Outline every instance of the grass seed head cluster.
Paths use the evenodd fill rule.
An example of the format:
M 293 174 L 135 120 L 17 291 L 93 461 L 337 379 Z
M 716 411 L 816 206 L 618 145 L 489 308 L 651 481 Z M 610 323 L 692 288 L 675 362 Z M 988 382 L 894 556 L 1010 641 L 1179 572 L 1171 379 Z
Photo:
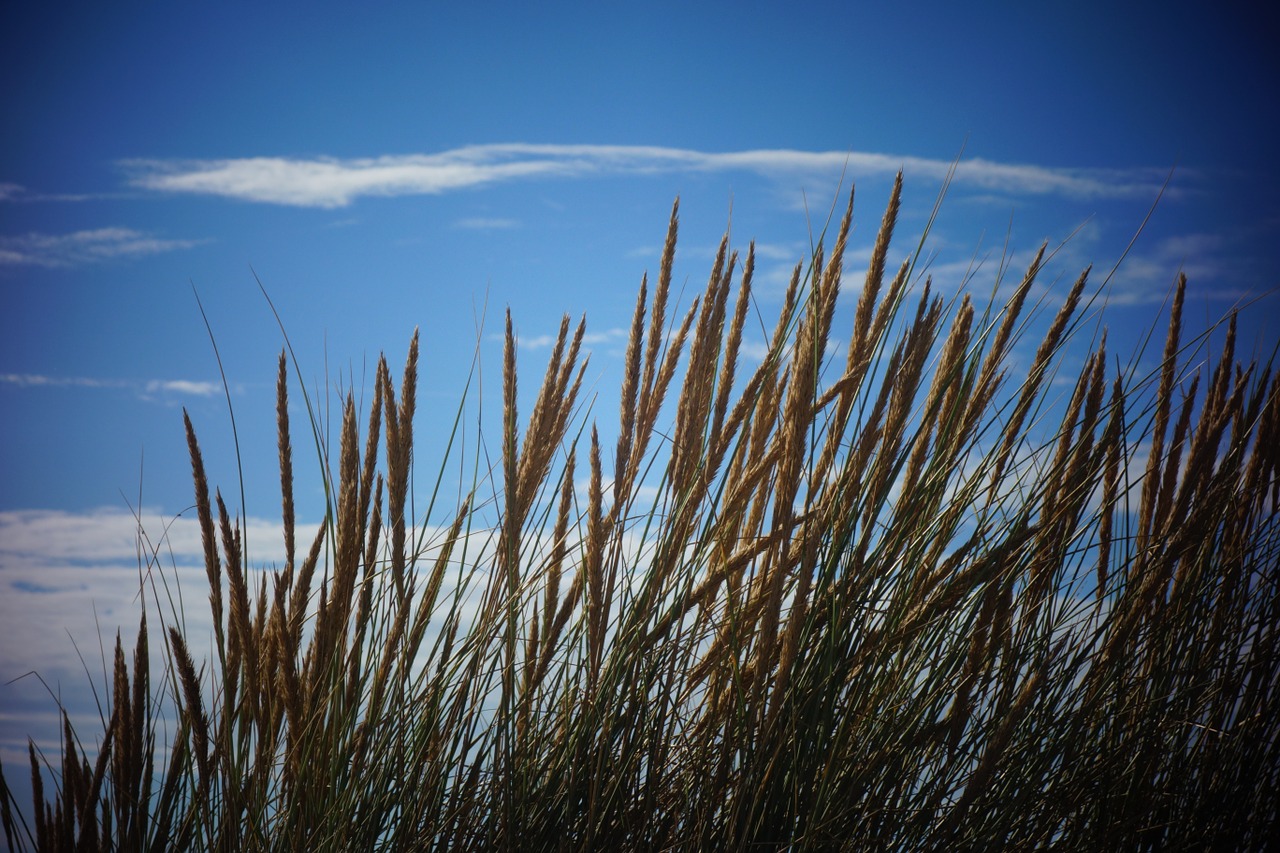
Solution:
M 898 177 L 862 282 L 843 354 L 832 345 L 853 201 L 830 243 L 794 269 L 763 358 L 748 370 L 740 352 L 753 303 L 754 248 L 741 257 L 722 241 L 705 290 L 679 315 L 669 299 L 678 220 L 674 208 L 656 282 L 641 281 L 624 358 L 616 446 L 605 446 L 582 414 L 583 326 L 563 321 L 530 414 L 518 412 L 516 345 L 507 315 L 499 452 L 467 460 L 475 475 L 454 506 L 437 487 L 417 518 L 411 494 L 418 345 L 415 333 L 398 386 L 383 358 L 365 424 L 347 396 L 335 469 L 311 420 L 329 496 L 327 516 L 312 539 L 295 521 L 288 360 L 280 356 L 277 415 L 285 565 L 255 569 L 238 522 L 209 486 L 193 422 L 185 420 L 215 635 L 209 659 L 198 659 L 153 550 L 133 655 L 118 640 L 101 733 L 74 732 L 66 714 L 60 754 L 30 760 L 35 806 L 17 803 L 0 773 L 4 834 L 13 849 L 910 849 L 1068 847 L 1073 849 L 1256 848 L 1275 836 L 1280 771 L 1280 530 L 1280 382 L 1270 364 L 1237 363 L 1233 316 L 1222 352 L 1191 372 L 1180 325 L 1186 281 L 1179 278 L 1158 373 L 1115 364 L 1097 338 L 1064 405 L 1051 406 L 1049 387 L 1094 292 L 1087 269 L 1071 287 L 1024 373 L 1011 373 L 1010 352 L 1025 336 L 1028 297 L 1046 259 L 1042 248 L 1006 302 L 945 301 L 914 273 L 919 251 L 896 270 L 886 264 L 902 186 Z

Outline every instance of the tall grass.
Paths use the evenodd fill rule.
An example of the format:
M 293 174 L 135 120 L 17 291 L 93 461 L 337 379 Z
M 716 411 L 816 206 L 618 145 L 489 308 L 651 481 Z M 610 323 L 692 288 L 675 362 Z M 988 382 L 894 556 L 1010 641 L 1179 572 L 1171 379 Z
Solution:
M 207 661 L 154 593 L 130 654 L 118 639 L 106 730 L 86 748 L 67 722 L 52 790 L 31 747 L 35 806 L 26 818 L 0 774 L 4 833 L 14 849 L 746 849 L 1261 848 L 1277 831 L 1280 778 L 1280 530 L 1280 383 L 1271 366 L 1236 362 L 1234 316 L 1227 318 L 1224 350 L 1190 372 L 1184 366 L 1205 340 L 1182 341 L 1180 277 L 1158 372 L 1112 364 L 1104 336 L 1094 342 L 1064 405 L 1052 406 L 1064 345 L 1080 337 L 1078 314 L 1095 291 L 1086 269 L 1073 284 L 1024 373 L 1011 374 L 1010 353 L 1026 337 L 1029 296 L 1047 254 L 1042 248 L 1006 302 L 944 301 L 913 273 L 917 254 L 896 270 L 885 265 L 902 189 L 898 176 L 847 331 L 833 332 L 853 202 L 830 243 L 794 270 L 763 361 L 749 371 L 741 359 L 756 260 L 721 245 L 704 292 L 680 316 L 669 297 L 678 219 L 674 208 L 656 283 L 641 282 L 625 357 L 616 445 L 605 445 L 582 414 L 583 326 L 564 321 L 528 417 L 517 411 L 516 341 L 507 315 L 501 434 L 492 459 L 476 453 L 469 492 L 448 507 L 438 485 L 421 515 L 410 510 L 418 346 L 415 334 L 398 386 L 383 358 L 364 428 L 348 395 L 325 521 L 309 542 L 295 518 L 287 359 L 280 355 L 277 410 L 285 565 L 254 569 L 239 523 L 210 491 L 193 422 L 185 421 L 215 629 Z

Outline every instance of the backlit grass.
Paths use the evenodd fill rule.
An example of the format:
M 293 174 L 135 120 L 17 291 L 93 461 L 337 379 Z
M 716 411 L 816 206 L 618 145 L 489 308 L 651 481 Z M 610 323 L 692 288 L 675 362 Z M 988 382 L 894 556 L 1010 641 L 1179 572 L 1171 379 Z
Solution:
M 739 357 L 752 305 L 753 254 L 721 245 L 705 290 L 682 314 L 669 301 L 677 222 L 674 209 L 657 280 L 640 286 L 625 357 L 615 441 L 605 444 L 583 408 L 583 326 L 564 321 L 530 413 L 517 411 L 516 343 L 507 317 L 501 433 L 451 445 L 447 460 L 415 458 L 416 334 L 398 380 L 382 359 L 365 421 L 347 397 L 325 521 L 313 539 L 294 519 L 289 360 L 280 356 L 277 412 L 286 563 L 258 566 L 219 495 L 211 495 L 194 424 L 186 421 L 215 635 L 208 660 L 153 584 L 132 651 L 118 643 L 104 732 L 66 732 L 49 767 L 30 754 L 36 803 L 16 803 L 1 775 L 4 832 L 13 849 L 457 850 L 860 849 L 1258 849 L 1275 836 L 1280 785 L 1280 531 L 1280 382 L 1270 364 L 1238 363 L 1232 315 L 1221 351 L 1190 372 L 1180 324 L 1185 281 L 1179 279 L 1158 372 L 1148 376 L 1116 361 L 1099 336 L 1059 403 L 1063 347 L 1081 348 L 1078 314 L 1097 289 L 1082 272 L 1039 341 L 1025 341 L 1028 296 L 1045 259 L 1042 248 L 1006 302 L 944 301 L 908 262 L 886 269 L 902 178 L 898 177 L 848 329 L 833 330 L 852 205 L 829 243 L 796 268 L 759 365 Z M 449 466 L 471 476 L 460 502 L 436 488 L 411 500 L 411 474 Z M 1017 343 L 1035 353 L 1018 373 L 1007 366 Z

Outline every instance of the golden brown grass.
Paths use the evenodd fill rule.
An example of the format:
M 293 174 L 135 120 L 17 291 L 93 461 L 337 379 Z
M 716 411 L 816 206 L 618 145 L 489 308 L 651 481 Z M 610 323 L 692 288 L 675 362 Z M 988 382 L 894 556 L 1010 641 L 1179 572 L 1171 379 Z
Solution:
M 1046 257 L 1043 246 L 1005 304 L 946 303 L 925 279 L 911 296 L 912 257 L 884 281 L 902 188 L 898 177 L 872 251 L 842 358 L 829 356 L 853 207 L 852 198 L 831 245 L 796 268 L 764 357 L 754 368 L 740 357 L 756 262 L 721 245 L 706 287 L 678 321 L 668 316 L 679 208 L 673 208 L 655 288 L 642 279 L 624 359 L 616 442 L 610 452 L 579 410 L 585 324 L 564 320 L 527 421 L 517 412 L 517 348 L 510 315 L 506 320 L 500 453 L 452 508 L 434 490 L 424 514 L 410 518 L 418 345 L 413 338 L 398 392 L 383 358 L 363 435 L 353 399 L 346 398 L 327 519 L 298 564 L 286 357 L 279 362 L 277 418 L 285 565 L 258 570 L 219 494 L 211 498 L 193 423 L 185 420 L 215 628 L 213 656 L 199 662 L 172 613 L 162 678 L 151 680 L 146 613 L 135 645 L 132 680 L 118 639 L 109 713 L 92 767 L 69 726 L 54 790 L 31 749 L 35 807 L 29 824 L 4 785 L 2 823 L 15 849 L 736 849 L 1259 848 L 1277 828 L 1280 775 L 1280 530 L 1280 380 L 1267 365 L 1236 363 L 1234 318 L 1216 363 L 1188 377 L 1181 322 L 1186 280 L 1179 278 L 1159 374 L 1146 379 L 1108 367 L 1105 335 L 1088 354 L 1063 407 L 1046 393 L 1089 288 L 1088 269 L 1072 285 L 1022 377 L 1011 377 L 1007 360 L 1027 328 L 1022 312 Z

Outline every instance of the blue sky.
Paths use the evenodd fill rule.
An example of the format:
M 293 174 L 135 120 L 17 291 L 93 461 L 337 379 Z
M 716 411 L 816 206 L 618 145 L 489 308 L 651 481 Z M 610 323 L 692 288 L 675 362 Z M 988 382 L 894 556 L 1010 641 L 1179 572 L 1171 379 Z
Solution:
M 1005 244 L 1015 269 L 1045 240 L 1061 247 L 1039 293 L 1050 310 L 1085 264 L 1094 263 L 1099 285 L 1140 226 L 1172 169 L 1172 179 L 1141 237 L 1111 280 L 1104 322 L 1123 361 L 1153 324 L 1180 268 L 1189 275 L 1188 318 L 1198 326 L 1255 297 L 1240 323 L 1244 351 L 1269 353 L 1279 337 L 1280 221 L 1275 24 L 1232 4 L 1129 4 L 775 3 L 408 4 L 368 11 L 343 4 L 117 4 L 69 7 L 7 2 L 0 18 L 0 512 L 0 682 L 32 669 L 82 700 L 84 677 L 68 635 L 96 654 L 98 632 L 136 624 L 132 505 L 156 532 L 192 504 L 180 407 L 191 411 L 214 483 L 235 494 L 236 470 L 222 384 L 192 287 L 199 293 L 222 355 L 239 431 L 249 517 L 262 528 L 260 562 L 274 560 L 269 526 L 278 506 L 273 409 L 275 359 L 284 341 L 254 275 L 276 302 L 311 390 L 340 387 L 370 394 L 375 358 L 384 350 L 397 370 L 415 325 L 423 335 L 418 465 L 432 470 L 478 346 L 483 382 L 472 401 L 496 412 L 502 310 L 511 307 L 529 391 L 562 314 L 586 315 L 603 430 L 611 423 L 618 356 L 641 274 L 656 269 L 671 202 L 682 199 L 676 278 L 688 298 L 704 283 L 716 244 L 730 222 L 735 247 L 758 241 L 760 313 L 771 320 L 785 275 L 804 255 L 838 192 L 856 184 L 855 228 L 847 288 L 855 289 L 896 169 L 906 172 L 896 260 L 917 242 L 947 169 L 959 155 L 957 174 L 925 250 L 940 291 L 989 295 Z M 17 761 L 49 705 L 31 679 L 0 688 L 0 759 Z M 199 563 L 186 515 L 171 528 L 177 566 Z M 302 478 L 299 504 L 319 518 L 319 480 Z

